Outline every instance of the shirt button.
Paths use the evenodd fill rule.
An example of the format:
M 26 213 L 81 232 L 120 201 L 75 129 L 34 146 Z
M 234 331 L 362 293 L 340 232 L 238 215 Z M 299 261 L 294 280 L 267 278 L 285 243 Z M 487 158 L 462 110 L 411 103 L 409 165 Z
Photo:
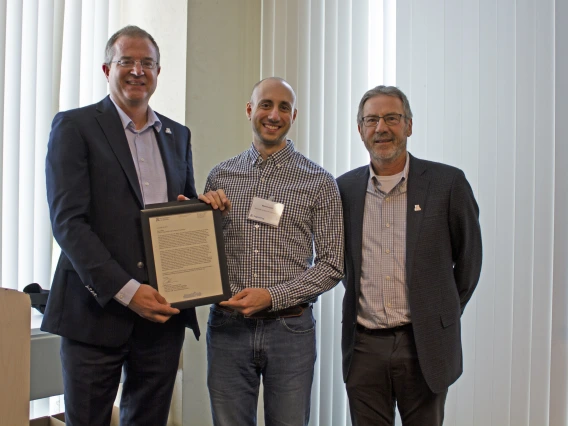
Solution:
M 386 276 L 385 278 L 386 280 L 390 280 L 391 277 L 390 276 Z
M 391 224 L 390 226 L 390 223 L 386 223 L 385 227 L 386 226 L 388 228 L 390 228 Z
M 387 302 L 387 307 L 391 308 L 392 306 L 393 305 L 389 302 L 388 304 Z
M 257 225 L 254 226 L 257 230 L 259 227 L 258 223 Z
M 261 178 L 261 182 L 265 183 L 263 182 L 265 182 L 265 178 Z
M 390 249 L 386 249 L 385 252 L 388 254 L 390 254 L 391 250 L 390 252 Z
M 149 182 L 144 182 L 145 187 L 146 186 L 149 186 L 150 185 Z
M 259 250 L 255 249 L 254 252 L 255 253 L 259 253 Z
M 257 276 L 256 272 L 255 274 L 254 272 L 253 277 L 256 278 Z
M 143 269 L 144 267 L 144 263 L 140 261 L 140 262 L 137 263 L 137 267 L 140 269 Z
M 145 159 L 143 158 L 140 159 L 141 162 L 145 162 Z
M 118 296 L 119 299 L 123 299 L 124 297 L 124 296 L 121 292 Z

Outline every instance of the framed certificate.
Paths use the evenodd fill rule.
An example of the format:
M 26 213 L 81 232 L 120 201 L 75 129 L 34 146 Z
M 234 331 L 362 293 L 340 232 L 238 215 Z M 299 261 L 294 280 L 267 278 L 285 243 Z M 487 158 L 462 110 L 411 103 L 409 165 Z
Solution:
M 193 201 L 175 201 L 168 203 L 149 205 L 141 211 L 142 229 L 150 284 L 175 308 L 181 309 L 214 303 L 231 298 L 223 237 L 221 212 L 204 203 Z

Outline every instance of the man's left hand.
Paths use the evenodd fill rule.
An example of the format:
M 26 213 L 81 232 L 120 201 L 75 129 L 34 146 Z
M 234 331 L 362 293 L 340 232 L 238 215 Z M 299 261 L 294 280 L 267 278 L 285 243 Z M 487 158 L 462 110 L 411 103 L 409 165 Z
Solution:
M 219 305 L 233 309 L 246 316 L 248 316 L 268 308 L 272 305 L 272 301 L 271 296 L 267 289 L 261 288 L 246 288 L 232 297 L 227 301 L 220 302 Z

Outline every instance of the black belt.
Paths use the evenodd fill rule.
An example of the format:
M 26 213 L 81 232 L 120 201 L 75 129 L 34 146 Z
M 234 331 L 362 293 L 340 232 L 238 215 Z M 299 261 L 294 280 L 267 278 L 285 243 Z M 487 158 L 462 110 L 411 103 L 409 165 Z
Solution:
M 251 315 L 246 315 L 245 318 L 256 319 L 272 319 L 293 317 L 297 317 L 302 315 L 305 309 L 310 306 L 309 302 L 293 306 L 277 311 L 270 311 L 267 309 L 258 312 Z M 220 309 L 227 312 L 236 312 L 232 309 L 215 303 L 216 308 Z
M 408 331 L 406 332 L 412 331 L 412 324 L 408 323 L 400 326 L 388 328 L 369 329 L 358 323 L 356 327 L 359 332 L 371 335 L 390 335 L 394 332 L 401 331 Z

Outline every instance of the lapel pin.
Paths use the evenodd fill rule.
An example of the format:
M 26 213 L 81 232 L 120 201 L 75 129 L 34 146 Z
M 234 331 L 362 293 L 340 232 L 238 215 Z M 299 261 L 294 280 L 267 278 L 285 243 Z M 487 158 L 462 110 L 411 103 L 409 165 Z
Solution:
M 414 211 L 421 211 L 421 207 L 419 205 L 415 205 L 414 207 Z
M 170 128 L 166 128 L 165 131 L 166 134 L 172 134 L 172 130 L 171 132 Z

